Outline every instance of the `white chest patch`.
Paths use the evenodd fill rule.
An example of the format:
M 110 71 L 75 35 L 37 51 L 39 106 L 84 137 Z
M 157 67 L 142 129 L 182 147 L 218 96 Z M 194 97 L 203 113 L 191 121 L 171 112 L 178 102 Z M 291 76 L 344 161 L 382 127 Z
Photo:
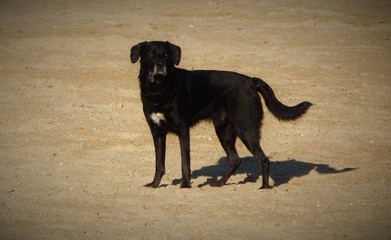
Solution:
M 160 125 L 161 123 L 161 121 L 165 121 L 166 120 L 164 115 L 163 113 L 155 112 L 156 113 L 152 113 L 150 116 L 151 119 L 155 124 Z

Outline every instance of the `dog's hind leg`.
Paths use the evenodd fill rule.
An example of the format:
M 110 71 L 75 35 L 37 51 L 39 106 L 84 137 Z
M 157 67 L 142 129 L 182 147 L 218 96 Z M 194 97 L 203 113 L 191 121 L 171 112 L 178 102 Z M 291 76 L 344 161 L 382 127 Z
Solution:
M 214 122 L 216 133 L 219 139 L 221 144 L 227 155 L 228 161 L 228 168 L 221 178 L 220 180 L 213 184 L 213 186 L 219 186 L 217 187 L 223 186 L 239 166 L 241 162 L 235 147 L 235 143 L 237 138 L 237 136 L 234 129 L 232 125 L 226 124 L 222 124 L 217 121 L 214 121 Z
M 259 132 L 256 130 L 252 130 L 254 131 L 244 131 L 240 133 L 239 132 L 239 137 L 248 149 L 253 155 L 255 159 L 260 165 L 262 172 L 262 184 L 261 189 L 268 189 L 272 187 L 269 184 L 270 161 L 270 160 L 265 154 L 260 146 L 259 136 Z

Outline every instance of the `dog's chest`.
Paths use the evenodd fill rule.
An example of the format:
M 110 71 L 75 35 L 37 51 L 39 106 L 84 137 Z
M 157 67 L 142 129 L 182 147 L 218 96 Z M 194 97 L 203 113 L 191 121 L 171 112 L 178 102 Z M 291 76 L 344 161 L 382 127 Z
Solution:
M 163 113 L 159 112 L 154 112 L 149 115 L 149 116 L 153 123 L 154 123 L 159 126 L 164 122 L 166 121 L 166 119 Z
M 150 120 L 153 123 L 158 126 L 163 126 L 164 123 L 167 123 L 167 116 L 168 118 L 167 111 L 167 106 L 165 106 L 165 104 L 158 103 L 154 101 L 155 102 L 144 102 L 144 109 L 145 115 L 149 121 Z
M 171 95 L 167 94 L 163 94 L 159 95 L 154 95 L 146 96 L 144 95 L 142 99 L 144 111 L 147 120 L 158 126 L 165 127 L 165 128 L 170 126 L 171 121 L 170 121 L 172 113 L 175 112 L 175 107 L 176 105 L 174 100 Z

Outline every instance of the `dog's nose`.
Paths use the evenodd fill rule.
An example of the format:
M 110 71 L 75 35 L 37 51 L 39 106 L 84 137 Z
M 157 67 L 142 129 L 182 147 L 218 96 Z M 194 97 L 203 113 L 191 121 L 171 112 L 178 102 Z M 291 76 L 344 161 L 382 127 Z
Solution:
M 157 64 L 158 67 L 163 67 L 164 65 L 163 61 L 158 61 Z

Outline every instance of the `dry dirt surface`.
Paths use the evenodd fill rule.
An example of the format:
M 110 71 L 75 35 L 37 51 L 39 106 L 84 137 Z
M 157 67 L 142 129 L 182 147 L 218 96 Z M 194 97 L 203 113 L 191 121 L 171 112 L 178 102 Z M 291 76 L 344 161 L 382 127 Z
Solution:
M 388 1 L 122 1 L 25 1 L 1 0 L 0 8 L 0 239 L 311 239 L 391 239 L 390 164 L 391 138 L 391 5 Z M 159 189 L 152 189 L 142 186 L 152 180 L 154 172 L 154 152 L 151 136 L 142 112 L 138 80 L 139 64 L 130 64 L 129 48 L 144 40 L 167 40 L 182 47 L 182 68 L 230 70 L 262 78 L 271 85 L 282 102 L 291 106 L 307 99 L 315 104 L 305 117 L 294 123 L 279 123 L 266 109 L 261 142 L 263 148 L 272 161 L 271 176 L 274 189 L 260 190 L 260 171 L 243 144 L 238 141 L 237 146 L 243 159 L 241 167 L 223 188 L 215 188 L 210 185 L 219 177 L 226 166 L 225 155 L 210 123 L 202 122 L 191 130 L 192 178 L 193 189 L 180 189 L 180 155 L 177 136 L 168 137 L 167 172 Z

